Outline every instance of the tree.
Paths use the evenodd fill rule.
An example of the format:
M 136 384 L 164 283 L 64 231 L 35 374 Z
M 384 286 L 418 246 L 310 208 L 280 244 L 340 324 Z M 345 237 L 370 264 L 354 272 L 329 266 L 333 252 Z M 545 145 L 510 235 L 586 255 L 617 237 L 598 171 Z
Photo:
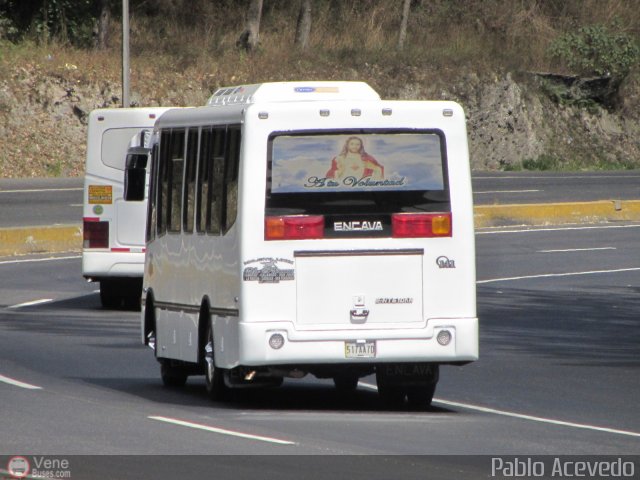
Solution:
M 311 8 L 311 0 L 299 0 L 300 4 L 299 12 L 296 27 L 295 45 L 296 45 L 303 50 L 307 48 L 308 44 L 311 27 L 311 17 L 312 13 Z
M 404 0 L 402 14 L 402 18 L 401 23 L 398 40 L 398 50 L 403 50 L 404 44 L 406 37 L 408 21 L 410 10 L 411 0 Z
M 108 45 L 108 29 L 110 21 L 111 12 L 109 6 L 109 0 L 100 0 L 100 10 L 97 27 L 96 48 L 100 50 L 105 50 Z
M 247 14 L 246 29 L 241 35 L 237 43 L 238 46 L 248 51 L 253 51 L 257 48 L 259 41 L 259 35 L 260 23 L 262 14 L 263 0 L 251 0 Z

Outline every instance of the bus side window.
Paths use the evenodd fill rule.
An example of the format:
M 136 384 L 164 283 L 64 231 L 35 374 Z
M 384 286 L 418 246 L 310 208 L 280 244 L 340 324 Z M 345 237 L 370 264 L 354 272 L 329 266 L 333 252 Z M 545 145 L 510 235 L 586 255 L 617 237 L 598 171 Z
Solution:
M 159 159 L 159 149 L 157 143 L 153 147 L 151 154 L 150 180 L 149 185 L 148 206 L 146 228 L 146 241 L 149 242 L 155 239 L 156 233 L 157 211 L 157 201 L 156 197 L 157 187 L 157 174 Z
M 170 208 L 169 199 L 169 180 L 171 171 L 170 164 L 171 130 L 166 130 L 161 132 L 160 145 L 160 153 L 158 165 L 157 194 L 157 206 L 156 210 L 157 230 L 157 235 L 162 237 L 167 231 L 167 212 Z
M 222 156 L 224 145 L 224 128 L 217 128 L 209 127 L 203 129 L 201 135 L 198 169 L 197 208 L 196 216 L 197 220 L 196 227 L 198 233 L 220 234 L 220 218 L 222 178 L 221 172 Z
M 180 232 L 181 228 L 182 196 L 183 179 L 184 173 L 185 135 L 186 131 L 182 129 L 172 131 L 171 136 L 170 158 L 168 167 L 169 171 L 169 192 L 168 197 L 169 201 L 168 210 L 167 227 L 170 232 Z
M 207 208 L 209 201 L 209 178 L 211 174 L 211 165 L 209 161 L 212 135 L 212 129 L 209 127 L 204 127 L 201 132 L 200 139 L 199 157 L 198 164 L 198 185 L 196 191 L 197 195 L 196 204 L 196 229 L 198 233 L 204 233 L 206 230 Z
M 226 135 L 226 127 L 214 128 L 214 140 L 211 159 L 213 163 L 212 174 L 210 186 L 212 193 L 210 201 L 210 214 L 207 225 L 207 232 L 213 234 L 221 234 L 225 184 L 224 171 L 225 157 L 224 157 L 227 140 Z
M 183 213 L 183 231 L 186 233 L 193 233 L 194 221 L 196 178 L 196 165 L 198 149 L 198 128 L 189 128 L 187 136 L 187 147 L 186 156 L 184 197 L 183 202 L 184 206 Z
M 231 126 L 227 131 L 227 146 L 225 158 L 225 170 L 224 175 L 225 179 L 224 184 L 226 190 L 225 195 L 225 210 L 224 231 L 225 233 L 232 227 L 235 222 L 237 214 L 238 198 L 238 175 L 240 155 L 240 150 L 241 132 L 239 126 Z

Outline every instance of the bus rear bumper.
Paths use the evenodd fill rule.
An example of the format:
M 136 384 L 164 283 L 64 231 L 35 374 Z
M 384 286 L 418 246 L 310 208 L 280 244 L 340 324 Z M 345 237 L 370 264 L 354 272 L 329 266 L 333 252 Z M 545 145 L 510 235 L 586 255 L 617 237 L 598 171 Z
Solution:
M 479 355 L 478 338 L 478 318 L 449 318 L 445 319 L 430 319 L 425 328 L 413 329 L 317 331 L 296 331 L 288 322 L 259 323 L 239 322 L 239 364 L 251 366 L 312 364 L 318 365 L 322 364 L 367 363 L 371 364 L 413 362 L 453 363 L 476 361 Z
M 84 250 L 82 257 L 82 273 L 84 277 L 92 279 L 97 279 L 105 277 L 142 277 L 144 273 L 145 252 L 125 252 L 101 251 L 90 251 Z

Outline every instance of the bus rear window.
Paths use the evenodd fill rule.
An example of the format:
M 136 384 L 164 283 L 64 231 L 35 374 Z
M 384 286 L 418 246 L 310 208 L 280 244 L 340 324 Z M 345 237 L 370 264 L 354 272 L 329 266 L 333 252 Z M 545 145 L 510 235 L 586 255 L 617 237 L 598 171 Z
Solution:
M 127 150 L 133 137 L 141 131 L 142 127 L 134 127 L 132 128 L 113 128 L 105 130 L 102 136 L 101 152 L 101 156 L 103 164 L 116 169 L 125 171 L 125 162 Z
M 393 133 L 328 134 L 308 135 L 280 135 L 272 138 L 272 193 L 392 191 L 412 191 L 443 190 L 444 182 L 441 137 L 435 133 Z
M 322 215 L 325 221 L 325 236 L 388 236 L 392 230 L 392 215 L 404 213 L 435 212 L 450 212 L 445 140 L 442 132 L 438 130 L 357 130 L 359 131 L 275 133 L 269 139 L 269 161 L 265 213 L 268 218 L 286 215 Z M 355 232 L 354 225 L 373 225 L 377 227 Z

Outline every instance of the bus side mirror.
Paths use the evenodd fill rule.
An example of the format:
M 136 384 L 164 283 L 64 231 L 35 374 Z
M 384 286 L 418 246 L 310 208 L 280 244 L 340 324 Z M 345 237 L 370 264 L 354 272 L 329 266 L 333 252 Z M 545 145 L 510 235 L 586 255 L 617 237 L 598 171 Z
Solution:
M 124 197 L 125 201 L 143 201 L 145 197 L 146 171 L 149 149 L 141 148 L 130 148 L 127 154 L 125 170 L 124 187 Z

